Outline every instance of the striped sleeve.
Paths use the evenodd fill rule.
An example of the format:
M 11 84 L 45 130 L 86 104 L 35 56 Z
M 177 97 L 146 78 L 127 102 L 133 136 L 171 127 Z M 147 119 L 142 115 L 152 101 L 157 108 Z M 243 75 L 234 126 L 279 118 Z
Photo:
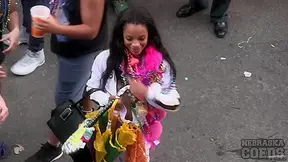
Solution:
M 176 86 L 174 86 L 172 85 L 176 83 L 173 83 L 173 75 L 170 68 L 169 64 L 165 61 L 164 63 L 165 69 L 164 74 L 162 80 L 162 84 L 158 83 L 154 83 L 149 86 L 148 88 L 148 92 L 146 98 L 146 99 L 150 105 L 156 108 L 160 108 L 169 111 L 176 111 L 179 109 L 180 103 L 180 96 L 177 90 Z

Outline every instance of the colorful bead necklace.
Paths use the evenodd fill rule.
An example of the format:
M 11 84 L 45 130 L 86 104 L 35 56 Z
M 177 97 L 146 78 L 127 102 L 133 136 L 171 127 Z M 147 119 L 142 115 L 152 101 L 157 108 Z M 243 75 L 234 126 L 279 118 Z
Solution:
M 145 63 L 146 60 L 144 60 L 140 63 L 139 64 L 140 60 L 137 58 L 133 57 L 133 55 L 127 51 L 126 52 L 126 53 L 128 57 L 128 65 L 126 70 L 122 69 L 121 68 L 122 72 L 126 72 L 122 75 L 125 75 L 137 80 L 140 81 L 147 86 L 148 85 L 153 84 L 151 83 L 156 82 L 160 83 L 162 78 L 162 75 L 164 70 L 163 61 L 160 63 L 159 68 L 160 69 L 150 69 L 146 70 Z M 143 57 L 142 59 L 144 59 Z
M 154 47 L 148 47 L 146 51 L 146 55 L 141 58 L 135 58 L 132 54 L 127 51 L 125 51 L 128 58 L 128 62 L 127 69 L 124 69 L 124 63 L 119 67 L 121 72 L 121 79 L 123 86 L 129 85 L 128 79 L 129 77 L 137 80 L 142 82 L 144 85 L 148 86 L 155 82 L 163 85 L 162 80 L 165 69 L 165 67 L 162 56 Z M 128 91 L 128 94 L 131 98 L 132 102 L 130 106 L 132 112 L 136 118 L 138 125 L 141 129 L 144 134 L 150 134 L 149 129 L 149 123 L 151 123 L 158 118 L 156 112 L 153 117 L 148 120 L 153 120 L 151 121 L 147 121 L 146 115 L 148 115 L 149 105 L 143 101 L 138 100 L 135 96 Z M 175 80 L 175 76 L 173 76 L 170 82 L 170 86 L 162 90 L 162 93 L 168 93 L 171 89 L 176 88 Z
M 127 56 L 128 56 L 128 63 L 126 71 L 124 68 L 124 64 L 120 65 L 120 71 L 122 71 L 121 75 L 121 79 L 124 86 L 128 85 L 128 77 L 135 79 L 142 82 L 143 84 L 147 86 L 155 82 L 157 82 L 161 84 L 163 75 L 165 68 L 163 65 L 163 61 L 160 62 L 159 69 L 150 69 L 146 70 L 147 67 L 144 67 L 147 60 L 142 60 L 146 57 L 143 57 L 141 61 L 133 56 L 132 54 L 127 51 L 125 51 Z M 133 95 L 132 95 L 130 91 L 128 94 L 131 98 L 132 103 L 131 103 L 130 107 L 132 112 L 136 118 L 139 127 L 145 135 L 151 133 L 144 128 L 150 127 L 146 119 L 146 116 L 148 112 L 148 106 L 146 103 L 139 100 Z

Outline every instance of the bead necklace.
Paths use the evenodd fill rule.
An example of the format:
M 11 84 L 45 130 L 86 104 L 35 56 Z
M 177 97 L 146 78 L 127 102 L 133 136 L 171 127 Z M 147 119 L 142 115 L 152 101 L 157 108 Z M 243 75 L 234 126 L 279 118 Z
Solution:
M 161 84 L 163 84 L 162 79 L 164 74 L 165 68 L 165 66 L 163 60 L 162 61 L 159 66 L 159 69 L 144 72 L 144 74 L 138 73 L 140 69 L 138 68 L 145 68 L 143 67 L 139 67 L 135 64 L 139 64 L 139 60 L 134 58 L 128 51 L 125 51 L 127 56 L 128 56 L 128 64 L 127 69 L 124 69 L 124 64 L 120 65 L 119 70 L 122 72 L 120 76 L 123 86 L 125 86 L 129 84 L 128 80 L 127 78 L 131 77 L 140 81 L 145 85 L 148 86 L 155 82 Z M 130 107 L 132 112 L 136 118 L 137 121 L 140 128 L 144 134 L 150 134 L 149 129 L 149 122 L 151 123 L 151 121 L 148 122 L 146 118 L 146 115 L 148 115 L 148 111 L 149 107 L 143 102 L 139 100 L 129 91 L 128 90 L 128 94 L 131 98 L 132 103 L 131 103 Z M 170 89 L 176 88 L 175 78 L 175 74 L 171 79 L 169 87 L 166 88 L 162 90 L 162 93 L 169 93 Z M 157 114 L 154 114 L 152 121 L 153 120 L 157 120 Z
M 1 32 L 3 33 L 6 28 L 7 28 L 8 24 L 10 21 L 11 4 L 11 2 L 12 1 L 8 0 L 8 3 L 7 0 L 0 0 L 1 17 L 0 21 L 0 25 L 2 25 L 2 29 L 0 31 Z M 16 5 L 18 4 L 16 3 L 15 3 Z
M 125 86 L 129 84 L 127 78 L 130 77 L 137 79 L 138 79 L 139 76 L 134 75 L 133 72 L 135 71 L 131 70 L 130 69 L 130 73 L 126 74 L 124 74 L 122 65 L 121 64 L 119 68 L 120 70 L 121 71 L 122 71 L 121 75 L 120 75 L 122 83 L 123 83 L 123 86 Z M 175 89 L 177 88 L 175 74 L 171 79 L 169 87 L 166 88 L 162 90 L 162 93 L 167 94 L 171 89 Z M 153 79 L 150 81 L 150 85 L 152 80 L 152 84 L 153 82 L 157 82 L 161 84 L 162 84 L 162 77 L 163 77 L 162 75 L 160 79 L 157 75 L 156 78 L 157 79 Z M 163 72 L 165 69 L 165 67 L 162 60 L 162 63 L 160 64 L 160 68 Z M 151 77 L 155 77 L 156 76 L 150 75 Z M 131 66 L 129 67 L 128 65 L 128 68 L 131 68 Z
M 149 126 L 149 124 L 146 118 L 147 112 L 148 112 L 147 107 L 147 105 L 141 101 L 137 99 L 134 95 L 132 95 L 130 91 L 128 91 L 128 95 L 132 98 L 131 99 L 132 102 L 130 106 L 132 112 L 136 118 L 138 124 L 140 129 L 141 129 L 144 134 L 150 134 L 149 129 L 147 129 Z M 123 85 L 125 86 L 129 84 L 127 78 L 130 77 L 141 80 L 143 82 L 144 82 L 149 85 L 153 82 L 157 82 L 160 83 L 162 79 L 162 75 L 159 75 L 155 70 L 155 73 L 149 71 L 148 74 L 143 75 L 143 76 L 136 73 L 137 70 L 138 72 L 137 66 L 134 66 L 135 70 L 133 68 L 131 65 L 131 64 L 128 64 L 127 71 L 126 75 L 124 72 L 125 71 L 122 67 L 122 65 L 120 65 L 120 71 L 122 71 L 121 76 L 121 80 Z M 163 62 L 162 62 L 159 67 L 161 71 L 165 71 L 164 70 Z M 129 63 L 131 62 L 131 57 L 127 52 L 128 56 L 128 63 Z
M 127 56 L 128 56 L 128 63 L 127 70 L 122 70 L 123 72 L 127 71 L 127 74 L 131 77 L 138 80 L 142 81 L 143 84 L 148 85 L 153 84 L 151 83 L 156 82 L 160 83 L 163 76 L 162 77 L 164 69 L 163 62 L 159 64 L 159 69 L 152 70 L 148 71 L 147 72 L 143 74 L 143 71 L 141 74 L 140 70 L 146 69 L 143 66 L 144 62 L 143 60 L 142 66 L 140 66 L 138 67 L 139 60 L 134 58 L 131 53 L 130 53 L 127 51 L 125 51 Z

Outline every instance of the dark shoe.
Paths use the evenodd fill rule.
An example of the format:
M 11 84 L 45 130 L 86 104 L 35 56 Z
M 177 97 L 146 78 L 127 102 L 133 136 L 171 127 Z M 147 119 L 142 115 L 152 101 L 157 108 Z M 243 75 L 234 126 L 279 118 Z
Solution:
M 176 13 L 176 16 L 180 18 L 185 18 L 192 15 L 193 14 L 206 8 L 200 7 L 196 7 L 189 4 L 185 4 L 187 5 L 183 5 Z
M 214 24 L 214 31 L 215 35 L 219 38 L 224 38 L 228 31 L 228 26 L 227 22 L 217 22 L 215 23 Z
M 61 147 L 55 147 L 51 145 L 47 142 L 48 143 L 43 144 L 43 146 L 33 155 L 24 161 L 27 162 L 53 162 L 59 159 L 63 154 Z

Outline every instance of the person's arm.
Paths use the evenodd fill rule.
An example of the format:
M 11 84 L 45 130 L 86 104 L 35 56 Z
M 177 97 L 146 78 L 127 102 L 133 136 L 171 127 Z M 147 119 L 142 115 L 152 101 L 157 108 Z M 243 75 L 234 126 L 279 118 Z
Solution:
M 93 88 L 100 88 L 102 75 L 106 68 L 106 64 L 107 58 L 109 54 L 108 50 L 101 52 L 95 59 L 93 64 L 91 72 L 91 76 L 86 85 L 87 86 L 86 91 L 87 91 Z M 111 96 L 109 93 L 106 93 L 102 91 L 98 91 L 90 95 L 90 99 L 95 101 L 99 103 L 100 106 L 104 106 L 104 105 L 108 104 L 109 101 Z
M 163 81 L 163 84 L 162 85 L 158 83 L 153 83 L 148 87 L 148 91 L 146 96 L 146 100 L 147 100 L 149 104 L 156 108 L 160 108 L 169 111 L 176 111 L 179 109 L 180 103 L 180 96 L 178 92 L 176 87 L 171 87 L 172 79 L 173 76 L 172 76 L 169 64 L 166 62 L 164 62 L 165 70 L 162 81 Z
M 79 25 L 61 25 L 59 26 L 59 30 L 54 34 L 59 34 L 64 35 L 71 38 L 78 39 L 92 40 L 93 39 L 98 35 L 101 25 L 104 12 L 105 2 L 105 0 L 80 0 L 81 17 L 83 24 Z
M 16 30 L 20 30 L 19 27 L 20 29 L 19 24 L 19 17 L 16 4 L 16 0 L 11 0 L 11 6 L 10 17 L 10 21 L 8 25 L 8 27 L 9 31 Z
M 8 112 L 8 109 L 4 100 L 0 94 L 0 124 L 5 121 L 6 117 L 7 118 L 9 114 Z
M 6 54 L 11 52 L 13 50 L 18 46 L 18 42 L 20 33 L 19 24 L 19 17 L 16 4 L 16 0 L 11 0 L 10 16 L 9 17 L 10 21 L 8 23 L 8 30 L 11 32 L 4 37 L 0 40 L 2 42 L 9 39 L 10 43 L 9 47 L 5 49 L 2 53 Z

